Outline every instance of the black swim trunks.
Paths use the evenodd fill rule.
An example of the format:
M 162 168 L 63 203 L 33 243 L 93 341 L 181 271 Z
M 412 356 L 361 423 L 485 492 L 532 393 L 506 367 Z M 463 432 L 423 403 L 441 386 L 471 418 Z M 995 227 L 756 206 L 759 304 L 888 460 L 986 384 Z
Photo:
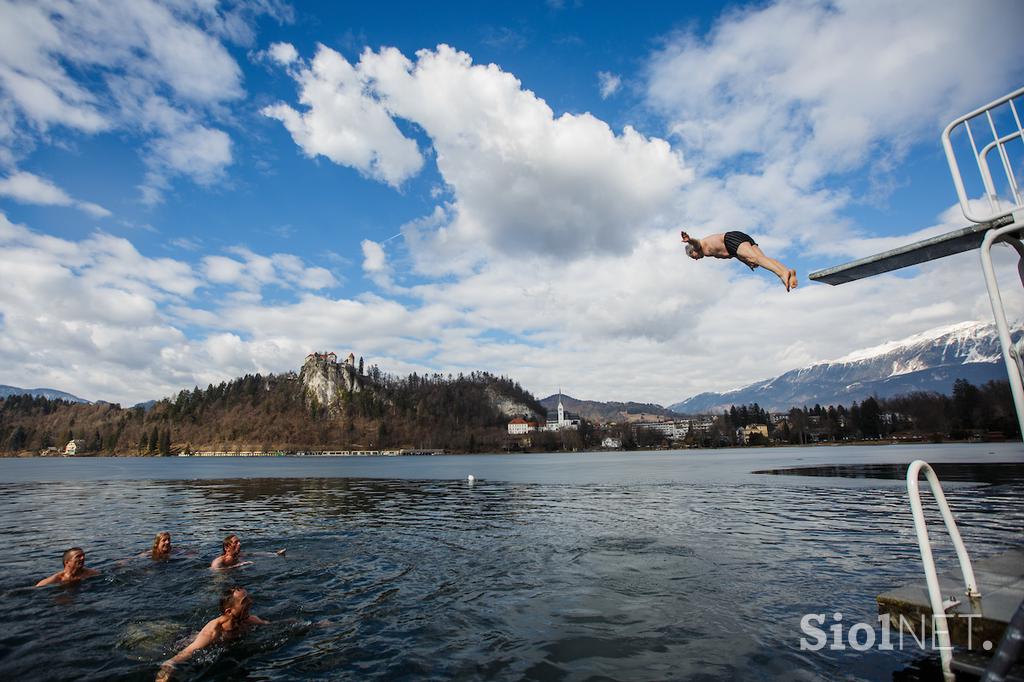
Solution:
M 737 231 L 729 231 L 724 234 L 724 241 L 726 249 L 730 257 L 736 258 L 738 249 L 741 244 L 748 242 L 755 247 L 757 244 L 750 236 L 743 232 Z

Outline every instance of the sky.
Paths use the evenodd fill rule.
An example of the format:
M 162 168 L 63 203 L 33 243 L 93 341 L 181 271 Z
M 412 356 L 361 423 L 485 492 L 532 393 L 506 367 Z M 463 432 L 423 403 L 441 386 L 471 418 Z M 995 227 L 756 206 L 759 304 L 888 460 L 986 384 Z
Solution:
M 624 3 L 560 0 L 489 3 L 82 0 L 0 1 L 0 384 L 51 388 L 128 405 L 252 373 L 296 371 L 309 351 L 351 352 L 390 373 L 487 371 L 511 377 L 540 398 L 560 390 L 579 399 L 674 403 L 701 391 L 723 391 L 939 326 L 992 317 L 976 251 L 836 288 L 810 282 L 807 273 L 965 225 L 938 137 L 948 121 L 1024 85 L 1024 3 L 916 0 Z M 749 232 L 767 253 L 799 271 L 800 287 L 789 293 L 772 274 L 731 260 L 685 258 L 679 230 L 699 236 L 734 229 Z M 998 253 L 1010 316 L 1020 316 L 1024 303 L 1007 248 Z

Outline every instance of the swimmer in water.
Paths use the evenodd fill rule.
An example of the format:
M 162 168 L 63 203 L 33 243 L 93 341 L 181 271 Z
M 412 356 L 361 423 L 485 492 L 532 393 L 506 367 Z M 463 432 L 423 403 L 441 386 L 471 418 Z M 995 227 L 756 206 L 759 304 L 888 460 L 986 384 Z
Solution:
M 237 567 L 251 562 L 245 562 L 241 561 L 241 542 L 237 535 L 232 534 L 224 538 L 222 545 L 223 550 L 221 555 L 214 559 L 210 566 L 212 570 L 220 570 Z M 273 554 L 281 557 L 286 554 L 286 549 L 280 549 Z
M 155 536 L 150 554 L 151 558 L 155 561 L 163 561 L 169 559 L 172 551 L 171 536 L 169 532 L 164 531 L 159 533 Z
M 780 262 L 765 255 L 755 241 L 747 234 L 737 231 L 714 234 L 702 239 L 692 238 L 683 230 L 681 236 L 686 248 L 687 255 L 696 261 L 706 256 L 724 259 L 735 258 L 748 266 L 752 270 L 759 266 L 769 270 L 779 277 L 788 292 L 798 287 L 797 273 Z
M 85 554 L 83 549 L 79 547 L 72 547 L 63 553 L 63 569 L 59 572 L 38 582 L 35 586 L 39 587 L 58 584 L 66 584 L 75 583 L 85 578 L 101 575 L 98 571 L 85 567 Z
M 241 543 L 237 535 L 232 534 L 224 538 L 222 545 L 222 554 L 213 560 L 209 567 L 214 570 L 219 570 L 236 567 L 240 565 Z
M 206 624 L 192 642 L 180 652 L 171 658 L 163 662 L 156 678 L 158 681 L 169 680 L 176 665 L 188 660 L 198 651 L 213 645 L 236 639 L 252 625 L 267 624 L 269 622 L 250 613 L 252 599 L 244 588 L 235 586 L 227 588 L 222 594 L 219 603 L 221 614 Z

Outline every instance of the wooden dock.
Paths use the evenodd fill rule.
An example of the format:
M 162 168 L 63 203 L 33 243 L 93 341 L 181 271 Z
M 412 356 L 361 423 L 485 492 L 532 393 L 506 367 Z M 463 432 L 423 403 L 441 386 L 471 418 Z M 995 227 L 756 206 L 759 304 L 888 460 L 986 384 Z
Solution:
M 961 602 L 947 610 L 947 622 L 951 643 L 958 648 L 954 656 L 954 667 L 969 672 L 988 659 L 982 658 L 998 646 L 1006 626 L 1024 598 L 1024 549 L 1015 549 L 1005 553 L 973 562 L 973 568 L 981 597 L 971 601 L 964 593 L 964 582 L 959 569 L 938 576 L 944 600 L 954 597 Z M 877 597 L 879 615 L 890 615 L 893 629 L 898 630 L 902 626 L 920 637 L 922 632 L 931 633 L 932 612 L 923 574 L 921 580 L 882 594 Z

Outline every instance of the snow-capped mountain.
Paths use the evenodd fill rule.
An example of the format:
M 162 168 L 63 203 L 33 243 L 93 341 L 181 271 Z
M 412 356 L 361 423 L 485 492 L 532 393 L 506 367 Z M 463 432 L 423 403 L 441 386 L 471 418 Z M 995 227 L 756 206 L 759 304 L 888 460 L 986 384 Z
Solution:
M 5 385 L 0 385 L 0 398 L 16 395 L 31 395 L 37 397 L 44 397 L 50 399 L 59 399 L 77 403 L 88 403 L 89 401 L 59 390 L 48 388 L 34 388 L 28 389 Z
M 963 378 L 978 386 L 990 380 L 1006 380 L 1006 374 L 994 323 L 966 322 L 935 329 L 900 340 L 856 351 L 836 360 L 790 371 L 777 377 L 724 393 L 702 393 L 670 406 L 673 411 L 689 414 L 717 412 L 735 405 L 756 403 L 770 411 L 785 411 L 794 406 L 840 404 L 846 405 L 870 396 L 885 397 L 916 391 L 932 391 L 950 395 L 955 379 Z M 1015 342 L 1024 336 L 1024 326 L 1016 326 L 1010 331 Z

